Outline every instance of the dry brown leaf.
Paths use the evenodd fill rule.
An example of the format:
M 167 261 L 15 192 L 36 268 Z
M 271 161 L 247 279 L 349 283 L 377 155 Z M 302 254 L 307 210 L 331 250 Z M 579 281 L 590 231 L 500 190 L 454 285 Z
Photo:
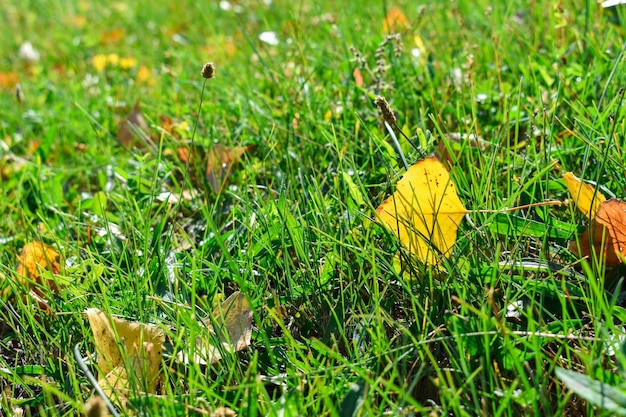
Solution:
M 197 175 L 194 174 L 197 165 L 206 160 L 205 180 L 210 185 L 212 190 L 217 194 L 221 193 L 232 170 L 232 167 L 240 160 L 244 153 L 253 148 L 253 145 L 231 148 L 217 143 L 213 148 L 205 152 L 201 148 L 197 147 L 190 149 L 186 147 L 178 147 L 177 152 L 178 156 L 182 163 L 189 163 L 191 171 L 190 176 L 198 182 Z
M 195 354 L 191 361 L 202 365 L 217 363 L 222 357 L 221 352 L 235 352 L 246 349 L 250 344 L 252 329 L 252 311 L 245 295 L 239 292 L 235 292 L 229 297 L 217 308 L 213 312 L 211 318 L 205 320 L 207 331 L 206 337 L 198 337 L 195 342 L 196 344 Z M 184 363 L 190 362 L 187 355 L 182 352 L 178 356 L 179 360 Z M 219 347 L 210 344 L 209 341 L 214 338 L 223 346 Z M 215 336 L 210 337 L 211 333 Z
M 136 146 L 143 149 L 148 143 L 150 135 L 150 129 L 140 109 L 139 103 L 136 103 L 131 111 L 121 123 L 118 126 L 117 136 L 121 144 L 126 147 Z
M 252 148 L 252 145 L 231 148 L 223 145 L 217 144 L 208 153 L 206 174 L 206 178 L 215 193 L 220 193 L 225 185 L 227 179 L 230 174 L 233 165 L 239 161 L 244 153 Z
M 115 391 L 121 394 L 123 390 L 129 389 L 129 377 L 135 378 L 145 392 L 154 394 L 159 379 L 163 345 L 165 338 L 164 334 L 157 326 L 136 322 L 132 322 L 114 317 L 110 319 L 107 314 L 97 308 L 90 308 L 85 311 L 89 321 L 98 354 L 98 362 L 101 384 L 106 391 L 110 392 Z M 123 352 L 119 351 L 121 346 Z
M 111 415 L 104 400 L 101 396 L 93 396 L 84 403 L 83 413 L 85 417 L 107 417 Z
M 590 257 L 593 251 L 596 255 L 598 259 L 602 259 L 607 266 L 616 266 L 622 263 L 626 256 L 626 202 L 618 199 L 609 199 L 598 205 L 596 214 L 587 230 L 579 237 L 578 242 L 574 241 L 569 242 L 568 249 L 578 256 L 585 257 Z

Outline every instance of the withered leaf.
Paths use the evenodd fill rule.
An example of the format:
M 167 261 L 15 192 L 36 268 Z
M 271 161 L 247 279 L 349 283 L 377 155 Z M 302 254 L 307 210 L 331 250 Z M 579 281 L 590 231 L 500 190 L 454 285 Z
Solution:
M 85 311 L 89 321 L 98 354 L 98 362 L 101 384 L 106 391 L 125 390 L 129 388 L 129 379 L 131 375 L 140 384 L 140 388 L 149 393 L 154 393 L 160 376 L 160 367 L 165 336 L 161 329 L 153 325 L 129 321 L 115 317 L 111 318 L 104 312 L 95 308 L 90 308 Z
M 574 241 L 569 242 L 568 249 L 578 256 L 589 257 L 594 252 L 599 259 L 602 259 L 607 266 L 615 266 L 622 263 L 626 256 L 626 202 L 618 199 L 610 199 L 604 201 L 597 206 L 597 210 L 593 219 L 588 228 L 579 238 L 578 243 Z
M 118 126 L 117 136 L 121 144 L 125 147 L 129 147 L 136 146 L 140 148 L 146 147 L 150 142 L 150 128 L 142 113 L 138 101 L 124 120 L 122 120 Z
M 186 354 L 182 352 L 177 356 L 182 363 L 194 362 L 202 365 L 218 362 L 222 357 L 222 352 L 234 352 L 246 349 L 250 343 L 252 331 L 252 322 L 253 318 L 252 311 L 245 295 L 239 292 L 235 292 L 229 297 L 217 308 L 213 312 L 211 317 L 204 322 L 207 329 L 205 337 L 198 337 L 195 342 L 195 353 L 191 361 Z M 209 343 L 211 339 L 217 340 L 221 346 L 216 346 Z

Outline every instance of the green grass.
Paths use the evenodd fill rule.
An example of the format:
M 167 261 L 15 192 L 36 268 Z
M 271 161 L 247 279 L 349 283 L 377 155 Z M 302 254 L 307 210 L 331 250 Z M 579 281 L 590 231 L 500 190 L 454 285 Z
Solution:
M 594 1 L 532 2 L 433 2 L 418 8 L 414 2 L 272 2 L 238 2 L 240 12 L 221 10 L 217 2 L 90 2 L 12 1 L 0 9 L 0 75 L 17 74 L 26 99 L 17 103 L 13 85 L 0 83 L 0 192 L 2 273 L 11 292 L 0 304 L 0 409 L 7 416 L 18 406 L 28 415 L 79 415 L 93 390 L 72 352 L 77 343 L 83 356 L 96 351 L 84 310 L 91 307 L 164 328 L 168 336 L 159 396 L 130 395 L 135 413 L 143 415 L 200 415 L 227 406 L 241 415 L 350 415 L 359 403 L 358 415 L 603 415 L 603 411 L 572 393 L 555 373 L 556 368 L 570 369 L 617 388 L 625 384 L 620 347 L 626 311 L 617 301 L 623 270 L 605 268 L 595 259 L 580 261 L 566 247 L 587 222 L 571 205 L 536 207 L 507 214 L 498 209 L 569 198 L 561 174 L 568 171 L 597 182 L 620 198 L 626 185 L 623 60 L 624 29 Z M 471 220 L 462 223 L 452 256 L 438 268 L 424 266 L 399 247 L 397 239 L 372 221 L 375 209 L 391 192 L 404 169 L 372 101 L 376 94 L 384 95 L 398 115 L 398 124 L 429 154 L 442 145 L 454 156 L 450 171 Z M 191 351 L 189 340 L 205 331 L 199 324 L 222 298 L 238 290 L 246 294 L 255 315 L 251 347 L 208 367 L 175 363 L 177 351 Z M 60 291 L 37 285 L 51 312 L 44 311 L 15 278 L 21 248 L 32 240 L 48 243 L 62 255 L 62 271 L 54 278 Z M 176 149 L 192 143 L 197 147 L 254 145 L 233 169 L 224 190 L 217 194 L 204 179 L 204 167 L 180 161 Z M 157 141 L 153 150 L 122 147 L 116 137 L 117 125 L 138 101 Z M 392 41 L 382 49 L 384 15 L 397 5 L 411 24 L 401 29 L 402 44 L 396 55 Z M 99 73 L 92 64 L 93 56 L 112 53 L 137 60 L 130 69 L 112 65 Z M 28 65 L 16 53 L 27 40 L 42 54 L 38 62 Z M 159 132 L 161 115 L 188 126 L 174 135 Z M 452 133 L 477 135 L 489 144 L 481 148 L 449 138 Z M 362 54 L 364 86 L 357 87 L 352 72 L 359 64 L 350 47 Z M 215 62 L 218 77 L 205 81 L 199 74 L 206 61 Z M 273 47 L 257 40 L 263 31 L 275 31 L 281 43 Z M 162 193 L 183 194 L 192 196 L 175 204 L 158 198 Z M 426 46 L 418 59 L 412 54 L 417 34 Z M 400 140 L 409 163 L 421 154 Z M 142 64 L 151 72 L 148 82 L 136 82 Z M 512 304 L 521 305 L 515 317 L 506 317 Z M 375 92 L 377 80 L 389 87 Z M 387 71 L 376 70 L 379 58 Z

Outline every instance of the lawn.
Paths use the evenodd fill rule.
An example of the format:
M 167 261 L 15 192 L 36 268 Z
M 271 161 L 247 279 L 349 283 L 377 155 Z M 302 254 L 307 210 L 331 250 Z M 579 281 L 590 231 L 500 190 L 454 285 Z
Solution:
M 625 9 L 604 10 L 596 1 L 487 1 L 425 2 L 275 1 L 165 2 L 7 0 L 0 7 L 0 253 L 0 410 L 6 416 L 135 415 L 287 416 L 444 415 L 467 416 L 626 415 L 625 295 L 623 288 L 626 224 L 621 198 L 626 186 L 624 96 Z M 377 211 L 413 163 L 424 178 L 435 168 L 457 194 L 462 213 L 451 231 L 436 220 L 447 214 L 435 208 L 430 232 L 417 232 L 418 215 L 400 227 L 423 244 L 423 252 L 402 242 Z M 440 247 L 432 228 L 446 228 L 449 244 Z M 568 190 L 567 171 L 584 180 Z M 573 195 L 586 184 L 592 203 Z M 414 195 L 429 197 L 433 191 L 421 185 Z

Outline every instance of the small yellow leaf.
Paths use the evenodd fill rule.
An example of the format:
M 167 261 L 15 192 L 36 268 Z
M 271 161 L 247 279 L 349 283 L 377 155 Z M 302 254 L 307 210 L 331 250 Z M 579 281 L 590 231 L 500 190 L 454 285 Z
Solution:
M 142 65 L 141 67 L 140 65 L 137 75 L 137 83 L 144 83 L 150 84 L 151 79 L 152 75 L 151 71 L 144 65 Z
M 24 245 L 19 260 L 19 264 L 17 268 L 17 274 L 21 276 L 25 277 L 34 281 L 39 281 L 40 273 L 40 269 L 46 269 L 55 274 L 59 274 L 60 270 L 59 260 L 60 256 L 52 247 L 40 242 L 32 242 Z
M 136 322 L 132 322 L 114 317 L 110 319 L 107 314 L 97 308 L 90 308 L 85 311 L 89 321 L 98 354 L 98 365 L 100 373 L 100 378 L 110 390 L 129 389 L 129 374 L 133 376 L 145 392 L 154 393 L 159 379 L 163 345 L 165 338 L 164 333 L 156 326 Z
M 428 157 L 411 166 L 402 178 L 397 184 L 396 191 L 377 208 L 378 219 L 396 234 L 405 247 L 420 261 L 430 265 L 438 264 L 443 257 L 450 257 L 456 239 L 458 226 L 467 211 L 458 197 L 455 186 L 450 179 L 449 173 L 441 162 L 435 157 Z
M 574 176 L 572 172 L 568 172 L 563 175 L 564 180 L 576 206 L 587 218 L 592 219 L 596 216 L 600 204 L 606 200 L 606 197 L 601 193 L 592 185 L 584 182 L 580 179 Z
M 86 26 L 87 24 L 87 20 L 84 16 L 76 15 L 69 19 L 70 24 L 71 24 L 77 28 L 82 28 Z

